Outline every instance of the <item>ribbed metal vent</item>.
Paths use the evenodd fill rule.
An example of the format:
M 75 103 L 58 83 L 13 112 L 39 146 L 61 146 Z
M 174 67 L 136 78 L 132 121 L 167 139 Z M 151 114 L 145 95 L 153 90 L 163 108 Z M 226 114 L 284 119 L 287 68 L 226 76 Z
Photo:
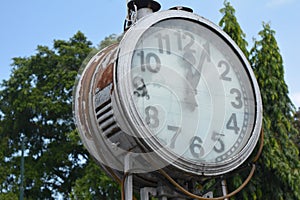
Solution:
M 111 102 L 110 93 L 112 88 L 112 84 L 111 84 L 106 87 L 100 91 L 99 90 L 96 94 L 95 103 L 96 108 L 95 110 L 97 121 L 101 130 L 102 130 L 104 136 L 108 138 L 109 138 L 118 133 L 121 131 L 116 122 L 114 118 L 114 115 Z
M 126 151 L 133 151 L 137 146 L 137 144 L 134 137 L 125 133 L 119 126 L 120 125 L 116 122 L 114 114 L 115 114 L 113 109 L 110 94 L 111 96 L 111 91 L 113 87 L 112 84 L 111 84 L 106 87 L 100 91 L 97 92 L 95 96 L 95 113 L 98 125 L 102 132 L 102 136 L 106 138 L 111 142 L 114 147 L 117 147 L 122 149 Z M 140 149 L 138 149 L 137 152 L 140 152 Z
M 103 135 L 109 138 L 118 133 L 121 131 L 116 122 L 113 115 L 113 112 L 110 99 L 108 101 L 104 102 L 99 106 L 96 109 L 96 115 L 99 126 L 103 132 Z

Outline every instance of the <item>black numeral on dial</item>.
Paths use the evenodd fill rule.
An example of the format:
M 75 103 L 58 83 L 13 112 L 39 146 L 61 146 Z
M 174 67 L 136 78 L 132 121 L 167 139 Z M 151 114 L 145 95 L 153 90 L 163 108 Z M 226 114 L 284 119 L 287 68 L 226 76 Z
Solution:
M 202 146 L 202 141 L 200 137 L 196 136 L 194 137 L 190 140 L 190 151 L 193 157 L 198 158 L 202 157 L 204 154 L 204 148 Z
M 230 71 L 230 66 L 227 62 L 222 60 L 222 61 L 219 62 L 218 65 L 219 68 L 224 68 L 223 74 L 222 72 L 220 79 L 221 77 L 221 79 L 226 81 L 230 81 L 233 79 L 230 77 L 228 77 L 228 75 Z
M 181 131 L 181 128 L 180 127 L 172 126 L 168 125 L 168 130 L 173 131 L 175 132 L 172 138 L 171 139 L 170 144 L 170 148 L 174 149 L 175 147 L 175 143 L 177 139 L 177 138 L 179 135 Z
M 133 85 L 135 89 L 134 94 L 135 96 L 140 97 L 147 97 L 145 98 L 150 99 L 150 97 L 147 90 L 146 86 L 144 82 L 144 79 L 138 76 L 133 79 Z
M 240 90 L 236 89 L 237 88 L 232 88 L 230 91 L 231 94 L 235 94 L 236 96 L 235 98 L 236 102 L 231 102 L 231 104 L 234 108 L 238 109 L 242 108 L 243 104 L 242 98 L 242 94 L 241 94 Z
M 158 38 L 159 53 L 164 53 L 164 48 L 166 52 L 166 53 L 170 55 L 171 54 L 170 39 L 169 35 L 165 34 L 167 35 L 162 36 L 162 34 L 160 33 L 155 36 Z M 164 47 L 165 45 L 165 49 Z
M 225 144 L 224 143 L 221 139 L 221 135 L 222 137 L 223 135 L 216 132 L 213 132 L 211 139 L 215 142 L 216 142 L 214 146 L 214 151 L 218 153 L 220 153 L 224 152 L 225 148 Z
M 237 124 L 237 118 L 235 113 L 233 113 L 230 118 L 226 125 L 226 127 L 228 130 L 232 130 L 236 133 L 234 134 L 238 134 L 240 130 L 240 129 Z
M 159 56 L 154 53 L 147 53 L 146 56 L 144 51 L 141 51 L 137 53 L 137 56 L 139 56 L 141 60 L 141 69 L 144 73 L 145 72 L 147 68 L 147 70 L 153 73 L 158 73 L 160 71 L 161 65 L 161 61 L 159 57 Z M 153 61 L 155 62 L 152 62 Z

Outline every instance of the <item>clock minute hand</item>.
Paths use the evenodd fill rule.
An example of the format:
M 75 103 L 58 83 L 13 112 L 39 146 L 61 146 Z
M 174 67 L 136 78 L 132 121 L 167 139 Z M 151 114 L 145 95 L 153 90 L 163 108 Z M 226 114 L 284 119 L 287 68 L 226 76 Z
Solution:
M 188 69 L 188 71 L 186 75 L 187 83 L 188 81 L 186 92 L 185 101 L 190 109 L 193 111 L 198 105 L 196 99 L 197 90 L 196 89 L 200 79 L 200 74 L 198 70 L 194 69 L 193 65 L 189 64 L 190 65 L 186 65 Z
M 190 63 L 192 62 L 187 62 L 186 67 L 187 65 L 187 71 L 186 78 L 189 84 L 189 88 L 193 88 L 187 90 L 187 95 L 185 100 L 190 103 L 188 103 L 188 104 L 192 111 L 193 110 L 194 110 L 198 105 L 196 101 L 197 89 L 198 84 L 199 84 L 202 71 L 205 61 L 210 62 L 211 62 L 210 53 L 209 44 L 207 41 L 203 46 L 203 48 L 201 52 L 200 59 L 198 66 L 195 68 L 193 64 Z

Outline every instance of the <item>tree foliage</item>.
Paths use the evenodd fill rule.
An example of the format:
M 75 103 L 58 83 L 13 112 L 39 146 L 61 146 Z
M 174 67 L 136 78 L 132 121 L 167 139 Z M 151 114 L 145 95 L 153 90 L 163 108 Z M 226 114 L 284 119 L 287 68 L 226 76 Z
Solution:
M 95 177 L 98 172 L 98 180 L 102 178 L 107 179 L 100 170 L 90 171 L 91 162 L 88 153 L 83 147 L 74 126 L 72 111 L 72 94 L 74 82 L 79 68 L 84 60 L 92 49 L 92 44 L 81 32 L 77 32 L 69 41 L 59 40 L 55 40 L 52 50 L 45 46 L 38 46 L 36 54 L 27 58 L 14 58 L 12 73 L 8 81 L 4 81 L 2 85 L 3 90 L 0 91 L 0 136 L 1 150 L 0 173 L 0 195 L 18 194 L 20 171 L 20 158 L 21 136 L 26 136 L 25 161 L 25 199 L 51 199 L 58 195 L 62 196 L 65 198 L 69 196 L 79 180 L 91 173 Z M 103 185 L 100 180 L 94 190 L 102 190 Z
M 245 38 L 247 36 L 246 35 L 242 30 L 235 16 L 235 10 L 230 4 L 230 3 L 225 0 L 224 3 L 224 8 L 220 9 L 220 11 L 223 15 L 222 19 L 220 20 L 219 24 L 222 28 L 235 42 L 240 48 L 248 59 L 249 53 L 247 49 L 248 44 Z
M 102 40 L 99 46 L 100 49 L 102 49 L 108 46 L 116 43 L 121 41 L 122 37 L 122 36 L 123 35 L 119 36 L 115 34 L 112 34 L 104 38 L 103 42 Z
M 294 136 L 298 134 L 298 133 L 293 124 L 293 114 L 295 110 L 294 106 L 288 96 L 288 88 L 284 80 L 284 72 L 283 61 L 275 37 L 275 31 L 271 29 L 270 25 L 263 23 L 263 30 L 259 31 L 260 40 L 255 41 L 254 46 L 251 51 L 251 62 L 259 83 L 261 90 L 264 109 L 264 123 L 265 137 L 264 150 L 260 164 L 260 172 L 265 172 L 260 174 L 260 184 L 262 184 L 263 197 L 265 199 L 300 199 L 300 171 L 299 152 L 292 138 Z M 265 182 L 273 183 L 271 184 L 263 184 Z
M 95 199 L 100 200 L 116 200 L 120 198 L 121 196 L 119 187 L 116 182 L 114 182 L 108 177 L 106 175 L 103 171 L 101 171 L 99 167 L 94 161 L 88 163 L 85 169 L 85 172 L 82 177 L 77 179 L 74 186 L 71 194 L 70 197 L 75 200 L 80 199 L 91 200 Z

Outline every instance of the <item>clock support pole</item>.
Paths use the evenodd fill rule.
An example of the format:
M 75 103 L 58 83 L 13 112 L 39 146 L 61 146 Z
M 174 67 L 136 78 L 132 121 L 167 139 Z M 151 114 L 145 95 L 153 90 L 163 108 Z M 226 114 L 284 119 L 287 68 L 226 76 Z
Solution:
M 131 153 L 128 153 L 125 157 L 124 170 L 125 174 L 124 181 L 124 192 L 125 200 L 132 200 L 133 198 L 133 176 L 130 172 L 131 168 Z
M 175 189 L 165 185 L 161 182 L 159 183 L 158 183 L 157 187 L 145 187 L 140 189 L 140 200 L 149 200 L 152 198 L 150 197 L 155 197 L 159 199 L 160 200 L 188 200 L 174 190 Z M 124 158 L 124 173 L 125 171 L 124 177 L 122 183 L 122 200 L 133 200 L 133 183 L 134 179 L 132 171 L 133 169 L 133 161 L 132 156 L 134 156 L 133 154 L 129 152 Z M 221 185 L 223 196 L 224 196 L 228 195 L 226 179 L 222 180 Z M 203 198 L 208 199 L 213 198 L 213 192 L 209 191 L 211 192 L 209 192 L 202 196 Z M 226 200 L 230 200 L 227 198 L 223 199 Z

